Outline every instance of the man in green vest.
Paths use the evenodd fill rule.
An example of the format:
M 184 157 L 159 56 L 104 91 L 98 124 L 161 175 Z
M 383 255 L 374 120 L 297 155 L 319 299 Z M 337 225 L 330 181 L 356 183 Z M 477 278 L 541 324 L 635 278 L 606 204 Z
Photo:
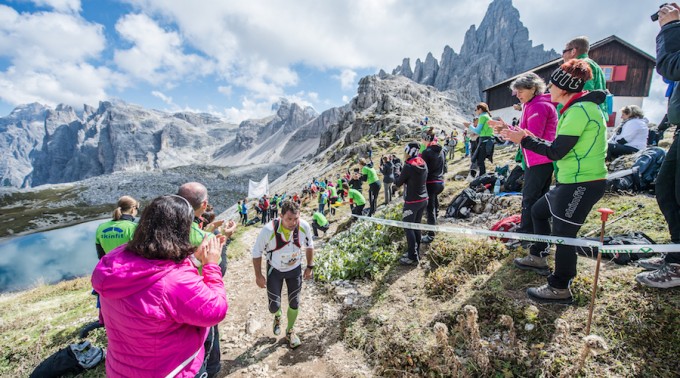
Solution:
M 190 182 L 180 186 L 177 195 L 186 199 L 194 210 L 194 220 L 190 234 L 190 241 L 192 245 L 198 247 L 204 239 L 220 233 L 224 234 L 229 239 L 238 226 L 232 219 L 224 226 L 224 220 L 217 220 L 206 225 L 202 223 L 201 216 L 205 213 L 209 203 L 207 189 L 203 184 L 196 182 Z M 205 342 L 205 347 L 206 353 L 204 358 L 206 362 L 206 370 L 209 377 L 215 377 L 221 368 L 218 325 L 214 325 L 211 329 Z M 227 261 L 226 250 L 229 240 L 223 249 L 219 264 L 224 277 Z M 200 262 L 192 258 L 200 273 L 201 269 Z
M 606 85 L 606 79 L 603 71 L 599 65 L 588 56 L 590 46 L 588 38 L 585 36 L 581 36 L 573 39 L 566 44 L 565 48 L 562 52 L 562 57 L 565 63 L 566 62 L 572 59 L 583 59 L 588 63 L 592 71 L 592 79 L 586 82 L 583 90 L 591 91 L 596 90 L 607 90 Z M 607 114 L 607 106 L 605 102 L 599 106 Z M 562 107 L 558 106 L 558 114 Z

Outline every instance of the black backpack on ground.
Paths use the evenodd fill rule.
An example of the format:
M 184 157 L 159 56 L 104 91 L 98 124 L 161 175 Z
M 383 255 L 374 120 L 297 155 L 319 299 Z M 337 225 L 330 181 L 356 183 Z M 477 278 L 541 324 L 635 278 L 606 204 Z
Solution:
M 56 378 L 64 376 L 68 374 L 78 374 L 87 369 L 91 369 L 98 365 L 104 358 L 104 353 L 103 349 L 93 346 L 89 341 L 85 341 L 78 344 L 73 344 L 61 349 L 50 356 L 39 364 L 30 375 L 31 378 Z
M 485 173 L 485 174 L 478 176 L 473 180 L 470 183 L 470 188 L 476 188 L 480 186 L 480 185 L 484 186 L 490 184 L 493 186 L 495 184 L 497 177 L 495 173 Z
M 470 188 L 466 188 L 454 198 L 450 204 L 447 208 L 446 212 L 445 217 L 450 218 L 456 218 L 460 219 L 464 218 L 468 218 L 470 213 L 472 212 L 472 207 L 479 201 L 478 195 L 474 190 Z
M 611 179 L 607 179 L 606 184 L 606 190 L 610 192 L 619 192 L 632 191 L 636 192 L 650 190 L 654 189 L 656 180 L 661 166 L 665 158 L 666 152 L 664 149 L 657 147 L 651 147 L 644 150 L 639 157 L 637 157 L 632 167 L 633 173 L 617 178 Z
M 656 244 L 654 240 L 642 232 L 632 232 L 627 234 L 620 234 L 604 237 L 604 245 L 635 245 Z M 644 253 L 617 254 L 603 253 L 602 258 L 606 260 L 611 260 L 620 265 L 626 265 L 631 262 L 643 258 L 650 257 Z M 598 248 L 578 247 L 577 250 L 578 254 L 589 257 L 597 258 Z M 585 238 L 589 240 L 599 241 L 599 238 Z
M 633 169 L 637 168 L 637 174 L 633 174 L 633 178 L 635 189 L 636 191 L 653 189 L 658 173 L 666 155 L 666 151 L 659 147 L 651 147 L 644 150 L 642 154 L 637 158 L 633 166 Z
M 504 184 L 504 192 L 521 192 L 523 187 L 524 179 L 524 171 L 521 165 L 516 165 L 510 173 Z

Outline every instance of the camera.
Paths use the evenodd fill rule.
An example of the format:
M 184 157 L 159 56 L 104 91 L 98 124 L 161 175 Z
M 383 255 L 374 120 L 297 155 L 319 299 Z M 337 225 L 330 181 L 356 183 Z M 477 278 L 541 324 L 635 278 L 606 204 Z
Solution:
M 658 11 L 656 12 L 650 16 L 651 20 L 654 22 L 658 21 L 659 16 Z M 669 3 L 665 3 L 659 6 L 659 8 L 661 8 Z

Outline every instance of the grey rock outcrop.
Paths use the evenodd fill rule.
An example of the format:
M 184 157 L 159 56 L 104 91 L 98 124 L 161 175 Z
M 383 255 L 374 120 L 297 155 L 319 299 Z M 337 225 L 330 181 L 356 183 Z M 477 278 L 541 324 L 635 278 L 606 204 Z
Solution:
M 255 163 L 285 163 L 299 159 L 310 151 L 315 150 L 318 143 L 318 135 L 313 135 L 309 126 L 304 132 L 298 133 L 302 127 L 309 124 L 318 118 L 318 114 L 310 107 L 301 108 L 298 104 L 282 99 L 271 108 L 276 111 L 276 115 L 260 120 L 250 120 L 242 122 L 239 126 L 238 131 L 233 141 L 223 146 L 212 155 L 213 162 L 220 164 L 225 164 L 243 159 Z M 307 144 L 313 145 L 311 150 Z M 300 148 L 300 145 L 305 145 L 305 148 Z
M 1 187 L 21 187 L 26 177 L 33 169 L 30 155 L 42 142 L 44 135 L 46 113 L 50 109 L 38 103 L 33 103 L 15 108 L 7 117 L 0 118 L 0 169 Z
M 511 0 L 493 0 L 478 28 L 473 25 L 467 30 L 459 55 L 447 45 L 442 54 L 440 64 L 429 53 L 423 64 L 417 59 L 414 73 L 410 73 L 409 58 L 405 58 L 401 65 L 393 70 L 393 74 L 407 77 L 421 84 L 432 85 L 441 91 L 454 90 L 470 97 L 469 102 L 475 102 L 482 99 L 484 89 L 499 81 L 558 57 L 554 50 L 545 51 L 543 45 L 533 46 L 527 29 L 520 20 L 519 11 L 513 7 Z
M 316 151 L 321 134 L 342 115 L 341 108 L 328 111 L 320 118 L 312 107 L 302 107 L 285 99 L 274 105 L 275 114 L 264 119 L 243 121 L 239 126 L 227 123 L 211 114 L 186 112 L 170 113 L 148 109 L 119 101 L 102 101 L 97 108 L 86 105 L 79 112 L 67 105 L 60 105 L 53 109 L 36 103 L 18 107 L 8 117 L 0 117 L 0 144 L 3 159 L 0 163 L 0 182 L 7 187 L 24 187 L 77 181 L 115 172 L 150 171 L 197 164 L 221 164 L 229 167 L 254 164 L 283 163 L 298 160 L 305 155 Z

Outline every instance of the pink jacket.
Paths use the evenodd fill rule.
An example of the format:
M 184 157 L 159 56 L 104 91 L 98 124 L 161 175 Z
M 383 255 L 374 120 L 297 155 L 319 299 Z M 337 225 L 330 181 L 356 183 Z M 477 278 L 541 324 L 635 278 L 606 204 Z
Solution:
M 204 357 L 204 343 L 209 327 L 218 324 L 226 315 L 228 304 L 219 265 L 209 263 L 203 267 L 203 276 L 199 275 L 192 263 L 187 259 L 178 264 L 170 260 L 152 260 L 141 257 L 126 249 L 126 245 L 122 245 L 103 257 L 96 266 L 91 278 L 93 287 L 100 294 L 101 310 L 105 323 L 108 342 L 106 361 L 106 376 L 111 377 L 164 377 L 188 359 L 188 363 L 175 377 L 194 377 L 201 367 Z M 197 352 L 196 358 L 189 358 Z
M 519 127 L 530 131 L 539 138 L 552 142 L 555 138 L 558 118 L 555 106 L 551 103 L 549 94 L 545 94 L 536 96 L 523 105 L 523 109 Z M 553 162 L 547 157 L 522 148 L 525 164 L 529 167 Z

